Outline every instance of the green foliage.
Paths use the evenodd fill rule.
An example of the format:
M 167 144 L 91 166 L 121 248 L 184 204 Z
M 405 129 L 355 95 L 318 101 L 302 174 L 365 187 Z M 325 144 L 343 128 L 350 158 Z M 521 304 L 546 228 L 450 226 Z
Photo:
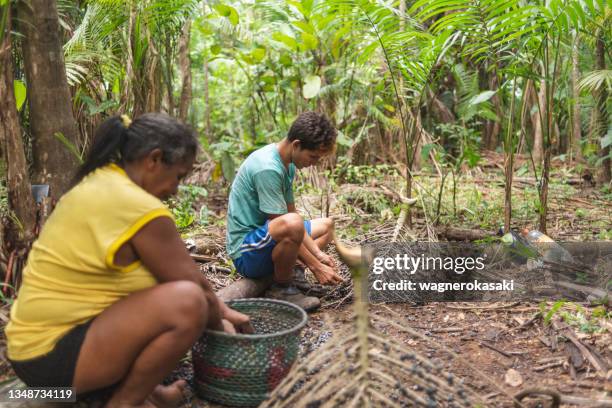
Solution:
M 340 183 L 348 183 L 364 185 L 370 184 L 372 181 L 379 180 L 389 177 L 393 177 L 398 175 L 397 170 L 392 166 L 386 164 L 378 165 L 354 165 L 347 163 L 346 158 L 340 158 L 332 174 L 333 179 L 338 181 Z
M 581 80 L 579 84 L 579 88 L 584 91 L 592 92 L 597 90 L 605 86 L 608 92 L 612 92 L 612 70 L 596 70 L 586 74 Z
M 544 316 L 544 322 L 549 325 L 553 317 L 567 302 L 566 300 L 560 300 L 556 302 L 555 302 L 548 312 L 546 309 L 546 305 L 544 302 L 540 304 L 540 309 Z
M 81 101 L 85 103 L 89 115 L 92 116 L 104 112 L 115 109 L 119 106 L 119 102 L 112 99 L 108 99 L 99 103 L 95 101 L 90 97 L 84 94 L 79 95 Z
M 359 216 L 363 215 L 365 213 L 374 215 L 380 220 L 390 219 L 393 214 L 392 206 L 387 197 L 383 195 L 377 190 L 372 191 L 365 188 L 352 190 L 338 195 L 338 199 L 339 205 L 343 208 L 343 212 L 350 215 Z
M 481 157 L 479 153 L 480 135 L 476 130 L 457 124 L 440 124 L 436 126 L 445 142 L 439 151 L 438 159 L 444 161 L 453 165 L 457 171 L 460 167 L 465 161 L 471 169 L 479 164 Z M 424 159 L 427 157 L 424 153 L 423 155 Z
M 496 120 L 496 116 L 493 111 L 490 99 L 493 95 L 495 91 L 485 91 L 481 93 L 479 87 L 478 76 L 476 72 L 467 70 L 463 64 L 456 64 L 451 67 L 451 73 L 457 84 L 457 91 L 458 97 L 457 112 L 460 118 L 463 123 L 468 123 L 475 118 L 487 118 Z
M 3 291 L 4 288 L 8 288 L 12 291 L 14 292 L 14 287 L 11 285 L 6 283 L 0 282 L 0 305 L 7 306 L 13 305 L 12 304 L 14 300 L 14 297 L 5 295 Z
M 319 92 L 321 88 L 321 78 L 316 75 L 308 75 L 305 79 L 303 87 L 303 95 L 305 99 L 310 99 L 316 96 Z
M 54 135 L 64 146 L 64 147 L 70 151 L 80 164 L 82 164 L 84 160 L 83 159 L 83 153 L 79 152 L 75 144 L 66 138 L 64 134 L 60 132 L 58 132 L 54 133 Z
M 577 208 L 575 211 L 575 216 L 579 218 L 583 218 L 587 216 L 587 212 L 586 210 L 581 208 Z
M 199 211 L 196 211 L 196 206 L 200 200 L 207 197 L 208 193 L 206 189 L 202 187 L 194 185 L 180 185 L 178 195 L 169 200 L 169 204 L 175 220 L 178 229 L 181 230 L 188 228 L 197 221 L 199 224 L 204 225 L 209 222 L 207 209 L 205 205 L 202 206 Z
M 14 80 L 14 94 L 16 102 L 16 109 L 20 112 L 26 99 L 26 94 L 27 92 L 25 84 L 22 81 L 18 80 Z
M 232 7 L 227 5 L 219 4 L 217 4 L 213 6 L 216 11 L 223 17 L 227 17 L 231 24 L 234 26 L 238 25 L 239 21 L 239 17 L 238 13 L 235 8 Z
M 597 239 L 607 241 L 612 241 L 612 229 L 601 229 L 597 235 Z
M 571 326 L 576 327 L 579 331 L 587 333 L 601 332 L 606 330 L 601 325 L 600 319 L 610 319 L 610 314 L 604 306 L 599 306 L 593 309 L 589 317 L 587 311 L 577 303 L 561 300 L 554 303 L 550 309 L 546 311 L 546 305 L 544 302 L 540 304 L 540 309 L 544 317 L 544 322 L 549 325 L 553 317 L 558 315 L 564 322 Z

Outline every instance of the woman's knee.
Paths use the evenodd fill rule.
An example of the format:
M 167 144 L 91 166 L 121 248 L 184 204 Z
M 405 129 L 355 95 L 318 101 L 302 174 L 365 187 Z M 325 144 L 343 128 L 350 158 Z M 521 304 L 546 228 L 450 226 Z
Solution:
M 164 298 L 171 316 L 172 324 L 184 328 L 195 328 L 200 329 L 205 327 L 208 310 L 208 303 L 203 288 L 196 283 L 189 281 L 177 281 L 164 284 L 167 285 Z

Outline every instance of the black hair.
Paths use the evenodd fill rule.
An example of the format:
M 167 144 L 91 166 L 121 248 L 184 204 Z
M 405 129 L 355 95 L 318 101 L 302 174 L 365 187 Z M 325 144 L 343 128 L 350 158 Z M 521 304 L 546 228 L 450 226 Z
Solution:
M 125 164 L 141 159 L 154 149 L 159 148 L 162 152 L 162 161 L 169 165 L 188 160 L 196 155 L 198 145 L 196 133 L 188 126 L 164 113 L 148 113 L 140 116 L 130 123 L 125 123 L 121 116 L 113 116 L 107 119 L 97 128 L 92 145 L 84 162 L 77 172 L 74 181 L 75 185 L 87 175 L 97 169 L 110 163 Z
M 310 111 L 306 111 L 299 115 L 297 119 L 292 124 L 288 134 L 288 141 L 299 140 L 302 148 L 310 150 L 327 149 L 331 148 L 335 143 L 337 132 L 325 115 Z

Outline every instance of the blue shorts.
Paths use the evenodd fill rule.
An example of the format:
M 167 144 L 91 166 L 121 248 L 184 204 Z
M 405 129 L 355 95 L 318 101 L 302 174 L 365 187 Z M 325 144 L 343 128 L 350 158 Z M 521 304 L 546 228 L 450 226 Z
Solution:
M 252 278 L 258 278 L 274 274 L 274 265 L 272 259 L 272 252 L 277 243 L 271 236 L 268 231 L 269 219 L 264 225 L 252 231 L 246 235 L 240 248 L 241 256 L 233 260 L 238 273 L 245 277 Z M 311 236 L 311 221 L 305 219 L 304 224 L 306 232 Z

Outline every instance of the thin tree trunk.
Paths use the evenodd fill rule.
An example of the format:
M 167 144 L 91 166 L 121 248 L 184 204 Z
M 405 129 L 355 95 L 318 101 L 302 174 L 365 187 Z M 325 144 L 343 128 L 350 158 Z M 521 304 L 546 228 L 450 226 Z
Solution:
M 50 194 L 53 199 L 58 199 L 69 187 L 78 164 L 77 157 L 57 138 L 60 133 L 69 143 L 76 144 L 79 129 L 73 116 L 71 97 L 66 77 L 62 45 L 60 35 L 56 0 L 31 0 L 20 2 L 18 10 L 21 33 L 25 35 L 23 46 L 24 62 L 28 85 L 29 117 L 32 140 L 34 182 L 50 185 Z
M 179 41 L 179 61 L 182 78 L 182 86 L 179 110 L 179 118 L 184 121 L 186 121 L 192 97 L 192 87 L 191 64 L 189 50 L 191 21 L 187 20 L 183 28 L 182 34 Z
M 145 97 L 146 102 L 144 112 L 159 112 L 161 109 L 163 82 L 162 68 L 160 60 L 160 55 L 157 49 L 146 24 L 141 24 L 141 29 L 146 32 L 146 38 L 148 46 L 146 54 L 140 69 L 143 74 L 142 82 L 143 84 L 142 93 Z
M 136 95 L 136 90 L 138 86 L 135 82 L 135 72 L 133 50 L 133 35 L 136 16 L 135 8 L 133 4 L 133 0 L 130 0 L 127 6 L 129 11 L 126 49 L 127 53 L 126 58 L 126 72 L 123 87 L 123 101 L 126 113 L 132 107 L 132 114 L 135 103 Z
M 174 116 L 175 114 L 175 101 L 173 91 L 173 65 L 174 57 L 173 48 L 171 42 L 171 36 L 167 35 L 165 42 L 165 62 L 164 66 L 165 70 L 164 75 L 164 80 L 166 85 L 167 107 L 167 111 L 169 115 Z
M 511 224 L 512 210 L 512 189 L 514 166 L 514 110 L 516 90 L 516 79 L 514 79 L 511 100 L 507 133 L 504 140 L 505 164 L 504 168 L 505 176 L 504 224 L 504 231 L 509 233 Z
M 540 107 L 533 112 L 532 117 L 534 128 L 533 149 L 532 151 L 534 163 L 537 165 L 541 164 L 544 155 L 543 148 L 543 120 L 545 120 L 547 116 L 546 95 L 546 90 L 547 84 L 545 79 L 543 79 L 540 85 L 540 89 L 538 93 L 538 106 Z
M 211 113 L 209 95 L 209 69 L 208 56 L 209 55 L 205 54 L 204 59 L 204 94 L 205 110 L 204 114 L 205 118 L 205 135 L 208 141 L 211 141 L 211 123 L 210 119 Z M 254 102 L 255 106 L 257 106 L 255 100 Z
M 572 98 L 573 101 L 572 106 L 572 126 L 571 147 L 573 160 L 583 160 L 580 143 L 581 139 L 581 118 L 580 93 L 578 83 L 580 75 L 579 66 L 579 37 L 576 33 L 572 50 L 572 65 L 571 76 Z
M 596 92 L 595 99 L 598 119 L 597 130 L 601 136 L 602 141 L 606 135 L 608 130 L 608 119 L 607 104 L 608 92 L 605 84 L 602 84 Z M 610 145 L 600 150 L 600 157 L 603 158 L 601 170 L 601 181 L 604 183 L 609 183 L 612 179 L 612 173 L 610 155 Z M 605 43 L 604 32 L 600 29 L 597 36 L 596 45 L 596 66 L 598 70 L 605 70 L 606 66 L 605 59 L 606 47 Z
M 515 153 L 522 153 L 523 149 L 526 144 L 526 139 L 528 122 L 527 118 L 530 112 L 533 107 L 533 96 L 531 96 L 535 94 L 535 91 L 532 79 L 528 79 L 524 90 L 522 98 L 523 98 L 521 112 L 520 126 L 521 136 Z M 531 120 L 532 126 L 533 128 L 533 120 Z
M 557 125 L 553 120 L 555 82 L 557 78 L 559 57 L 559 47 L 560 33 L 557 39 L 556 48 L 554 38 L 551 46 L 546 39 L 544 63 L 544 72 L 548 77 L 550 62 L 550 51 L 554 50 L 552 78 L 550 84 L 545 83 L 544 104 L 544 114 L 540 115 L 542 120 L 546 120 L 545 127 L 543 122 L 542 124 L 544 131 L 543 139 L 544 159 L 542 177 L 540 181 L 541 186 L 540 191 L 540 207 L 539 228 L 543 233 L 547 234 L 548 189 L 553 136 Z
M 484 121 L 482 129 L 483 135 L 482 139 L 484 148 L 490 150 L 495 150 L 498 140 L 498 136 L 501 129 L 500 123 L 501 117 L 499 96 L 494 95 L 491 100 L 499 120 L 494 121 L 488 119 Z M 479 85 L 480 89 L 486 89 L 494 91 L 498 88 L 496 76 L 496 70 L 491 73 L 489 73 L 486 66 L 484 66 L 478 70 L 479 76 Z
M 547 203 L 548 195 L 548 187 L 550 167 L 551 153 L 551 149 L 547 148 L 544 155 L 543 171 L 541 181 L 540 200 L 540 204 L 541 208 L 539 214 L 539 228 L 542 233 L 547 234 L 547 221 L 548 201 Z
M 16 240 L 13 244 L 20 246 L 33 238 L 35 223 L 35 206 L 31 189 L 21 132 L 14 95 L 13 82 L 13 71 L 11 53 L 10 22 L 9 10 L 7 12 L 4 32 L 0 33 L 1 38 L 0 43 L 0 95 L 4 95 L 0 99 L 0 148 L 3 154 L 3 158 L 7 166 L 7 181 L 9 205 L 21 225 L 11 225 L 4 233 L 10 232 L 10 236 L 0 236 L 4 245 L 11 241 Z
M 412 171 L 416 171 L 420 170 L 422 163 L 422 149 L 424 142 L 424 137 L 420 109 L 417 109 L 415 114 L 416 116 L 417 135 L 415 139 L 416 143 L 414 147 L 415 150 L 413 154 L 413 162 L 411 168 Z M 431 161 L 435 166 L 435 162 Z
M 496 114 L 498 119 L 494 121 L 487 121 L 488 131 L 488 139 L 487 149 L 494 151 L 497 147 L 499 135 L 501 131 L 501 127 L 502 113 L 500 96 L 496 93 L 491 99 Z M 495 92 L 498 88 L 498 83 L 496 70 L 492 72 L 489 84 L 489 89 Z

